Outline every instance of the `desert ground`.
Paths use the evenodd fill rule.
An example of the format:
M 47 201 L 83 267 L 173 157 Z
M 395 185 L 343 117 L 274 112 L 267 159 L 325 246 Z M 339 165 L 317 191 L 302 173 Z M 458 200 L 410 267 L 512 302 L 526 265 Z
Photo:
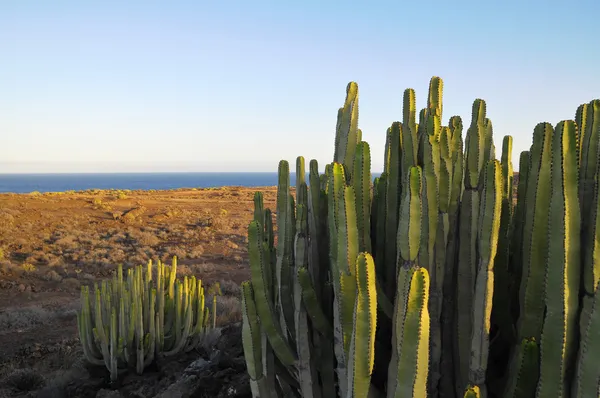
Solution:
M 179 258 L 178 274 L 199 276 L 207 286 L 219 282 L 222 292 L 218 298 L 218 322 L 232 341 L 228 342 L 211 341 L 206 343 L 204 356 L 214 355 L 214 346 L 220 346 L 225 350 L 235 346 L 237 356 L 241 356 L 239 284 L 250 276 L 246 247 L 246 228 L 253 215 L 253 195 L 256 190 L 264 191 L 265 207 L 275 208 L 276 191 L 275 187 L 259 188 L 228 187 L 212 189 L 185 189 L 165 191 L 89 191 L 56 193 L 0 194 L 0 396 L 95 396 L 104 396 L 102 368 L 94 381 L 94 371 L 87 368 L 82 358 L 76 324 L 80 288 L 111 276 L 117 264 L 123 264 L 125 268 L 147 263 L 148 259 L 170 261 L 174 255 Z M 118 396 L 154 396 L 167 381 L 155 379 L 175 378 L 174 371 L 181 371 L 201 354 L 192 353 L 169 368 L 171 373 L 149 369 L 147 377 L 155 377 L 152 381 L 135 376 Z M 236 358 L 237 373 L 230 378 L 242 378 L 245 371 L 244 359 Z M 201 396 L 220 396 L 221 386 L 220 390 Z M 82 386 L 81 378 L 92 380 Z M 154 388 L 143 384 L 158 384 Z

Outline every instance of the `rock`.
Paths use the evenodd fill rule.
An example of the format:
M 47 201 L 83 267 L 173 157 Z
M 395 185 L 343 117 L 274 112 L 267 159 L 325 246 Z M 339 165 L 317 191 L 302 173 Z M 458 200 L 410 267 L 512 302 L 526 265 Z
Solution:
M 198 373 L 202 371 L 206 368 L 211 366 L 211 363 L 202 358 L 199 359 L 191 363 L 184 371 L 185 373 L 189 374 L 193 374 Z
M 115 390 L 101 389 L 96 394 L 96 398 L 121 398 L 122 396 L 120 392 Z
M 172 384 L 166 389 L 153 397 L 156 398 L 189 398 L 193 397 L 196 390 L 195 385 L 197 381 L 197 377 L 192 375 L 185 375 L 176 382 Z

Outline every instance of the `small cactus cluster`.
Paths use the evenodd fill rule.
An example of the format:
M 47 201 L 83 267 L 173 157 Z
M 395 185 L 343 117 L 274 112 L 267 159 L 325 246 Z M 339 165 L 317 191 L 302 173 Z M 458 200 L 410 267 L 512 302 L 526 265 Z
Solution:
M 121 264 L 111 280 L 105 280 L 99 285 L 95 283 L 92 298 L 88 285 L 81 288 L 81 310 L 77 314 L 79 334 L 85 359 L 93 365 L 104 366 L 109 370 L 111 381 L 116 381 L 119 374 L 132 368 L 139 374 L 155 360 L 193 349 L 197 346 L 206 330 L 211 327 L 211 313 L 205 303 L 204 287 L 201 280 L 187 276 L 182 280 L 176 279 L 177 259 L 174 256 L 171 267 L 159 261 L 155 265 L 149 260 L 147 267 L 139 266 L 128 269 L 125 278 Z M 212 327 L 215 327 L 216 315 L 214 311 L 217 296 L 213 296 Z
M 575 119 L 536 126 L 530 150 L 521 153 L 516 204 L 513 198 L 512 136 L 503 137 L 501 158 L 497 160 L 491 121 L 486 116 L 486 102 L 476 98 L 464 141 L 461 117 L 451 116 L 447 126 L 442 125 L 442 80 L 435 76 L 430 83 L 427 105 L 417 116 L 414 90 L 405 90 L 402 122 L 394 122 L 387 131 L 383 174 L 372 179 L 369 147 L 358 128 L 358 85 L 348 84 L 345 103 L 338 111 L 333 161 L 319 174 L 317 160 L 311 160 L 307 184 L 304 157 L 297 157 L 295 197 L 291 186 L 288 161 L 280 161 L 275 230 L 271 210 L 264 207 L 262 193 L 256 192 L 254 219 L 247 229 L 252 280 L 242 283 L 244 353 L 254 397 L 358 398 L 375 397 L 503 397 L 508 398 L 599 397 L 600 391 L 600 260 L 597 252 L 600 245 L 600 99 L 578 107 Z

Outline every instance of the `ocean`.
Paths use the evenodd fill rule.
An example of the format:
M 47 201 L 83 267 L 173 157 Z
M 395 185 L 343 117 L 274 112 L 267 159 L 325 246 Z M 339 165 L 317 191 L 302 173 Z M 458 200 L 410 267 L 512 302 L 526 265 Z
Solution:
M 271 186 L 277 185 L 277 172 L 181 172 L 179 173 L 90 173 L 68 174 L 0 174 L 0 193 L 6 193 L 53 192 L 68 191 L 72 190 L 77 191 L 93 189 L 163 190 L 181 188 L 203 188 L 229 186 L 241 186 L 248 187 Z M 291 173 L 290 178 L 291 184 L 295 184 L 295 173 Z

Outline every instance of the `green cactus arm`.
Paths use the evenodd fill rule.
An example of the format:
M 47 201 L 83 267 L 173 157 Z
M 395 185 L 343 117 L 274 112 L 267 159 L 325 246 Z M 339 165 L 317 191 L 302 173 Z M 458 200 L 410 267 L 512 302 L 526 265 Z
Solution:
M 582 213 L 587 215 L 593 206 L 594 192 L 594 185 L 597 172 L 600 148 L 600 144 L 598 140 L 600 136 L 600 99 L 596 99 L 585 105 L 581 106 L 578 110 L 576 117 L 578 122 L 580 144 L 579 148 L 580 158 L 579 197 Z M 586 233 L 588 228 L 588 224 L 585 217 L 582 221 L 583 232 Z M 587 282 L 583 279 L 587 289 L 590 290 L 595 287 L 592 282 Z
M 82 306 L 81 311 L 77 313 L 77 317 L 79 334 L 85 359 L 90 363 L 97 366 L 101 366 L 104 365 L 104 360 L 102 359 L 102 355 L 97 348 L 94 342 L 94 336 L 91 317 L 91 312 L 89 296 L 89 286 L 82 286 L 81 291 L 81 296 Z
M 477 386 L 468 386 L 464 394 L 464 398 L 479 398 L 482 396 L 480 388 Z M 486 396 L 484 395 L 483 395 L 484 397 Z
M 450 141 L 450 129 L 444 126 L 441 130 L 439 145 L 440 152 L 439 173 L 437 182 L 438 196 L 438 205 L 440 213 L 448 213 L 450 210 L 450 204 L 452 192 L 453 176 L 454 167 L 453 166 L 453 160 L 451 156 Z
M 508 370 L 509 374 L 507 380 L 506 387 L 502 396 L 504 398 L 530 398 L 534 396 L 538 381 L 539 367 L 539 346 L 535 339 L 523 339 L 515 348 L 515 354 L 512 358 Z
M 325 315 L 317 299 L 317 295 L 312 283 L 309 272 L 306 268 L 303 267 L 298 269 L 298 279 L 302 293 L 302 298 L 308 314 L 312 321 L 313 326 L 322 334 L 326 336 L 330 335 L 331 331 L 332 331 L 330 322 Z
M 402 172 L 405 174 L 410 167 L 417 166 L 418 148 L 418 135 L 416 119 L 416 106 L 415 91 L 410 88 L 404 91 L 403 102 L 402 145 Z
M 576 111 L 575 117 L 575 121 L 577 125 L 578 131 L 578 139 L 580 146 L 578 153 L 579 157 L 578 159 L 579 163 L 578 166 L 581 168 L 584 163 L 583 160 L 583 155 L 585 152 L 587 156 L 587 149 L 589 149 L 589 137 L 586 137 L 587 121 L 588 104 L 584 103 L 579 106 Z M 582 186 L 581 184 L 582 180 L 580 180 L 579 192 L 580 196 L 580 202 L 582 198 L 581 195 L 582 194 L 581 190 Z
M 500 376 L 495 376 L 505 374 L 509 359 L 510 350 L 514 343 L 514 328 L 510 305 L 512 300 L 511 293 L 511 283 L 513 276 L 510 272 L 510 241 L 512 237 L 513 192 L 512 147 L 512 136 L 505 136 L 503 140 L 502 159 L 501 163 L 502 173 L 501 182 L 502 202 L 501 206 L 499 234 L 497 244 L 497 254 L 494 263 L 494 289 L 490 329 L 495 330 L 494 344 L 490 344 L 490 358 L 488 362 L 490 367 L 488 372 L 487 385 L 493 391 L 502 389 L 502 381 Z
M 212 312 L 213 318 L 212 327 L 215 328 L 217 327 L 217 296 L 213 296 L 213 301 Z
M 527 185 L 526 203 L 527 207 L 523 228 L 523 249 L 522 272 L 519 303 L 521 303 L 520 314 L 517 325 L 519 340 L 532 337 L 540 341 L 543 322 L 544 306 L 544 289 L 545 259 L 548 248 L 548 219 L 550 206 L 551 186 L 551 159 L 553 127 L 547 123 L 539 123 L 534 130 L 533 141 L 530 153 L 530 163 L 528 181 L 533 182 Z
M 263 376 L 262 351 L 261 344 L 261 331 L 256 308 L 252 286 L 250 282 L 243 282 L 241 286 L 242 290 L 242 340 L 244 352 L 244 356 L 253 391 L 253 396 L 257 398 L 265 396 L 266 398 L 270 394 L 267 389 L 266 380 Z
M 277 283 L 274 287 L 276 303 L 273 314 L 277 314 L 276 309 L 280 308 L 279 321 L 281 325 L 280 330 L 289 332 L 293 336 L 295 332 L 294 321 L 293 293 L 292 288 L 293 274 L 292 269 L 293 233 L 292 229 L 293 217 L 292 213 L 294 208 L 291 203 L 289 163 L 283 159 L 279 163 L 278 175 L 277 198 L 277 248 L 276 277 Z
M 411 167 L 408 173 L 408 189 L 404 193 L 403 200 L 401 201 L 400 216 L 400 220 L 397 234 L 399 253 L 399 262 L 397 266 L 401 266 L 403 262 L 408 261 L 412 262 L 416 260 L 419 250 L 421 238 L 421 225 L 423 220 L 422 211 L 422 202 L 421 198 L 422 190 L 422 176 L 421 167 Z
M 496 155 L 495 157 L 496 152 L 494 143 L 493 138 L 493 125 L 490 119 L 486 118 L 484 122 L 484 150 L 483 155 L 484 153 L 484 164 L 483 162 L 484 167 L 482 170 L 482 174 L 485 173 L 485 165 L 487 165 L 490 160 L 496 160 Z
M 473 302 L 473 321 L 471 343 L 471 354 L 469 368 L 469 384 L 478 385 L 485 392 L 485 378 L 488 362 L 490 326 L 494 288 L 494 266 L 500 229 L 500 221 L 502 198 L 502 179 L 500 162 L 493 160 L 487 164 L 480 210 L 478 238 L 478 251 L 479 255 Z
M 387 181 L 387 173 L 383 172 L 380 176 L 377 185 L 376 184 L 377 194 L 375 200 L 377 200 L 377 210 L 375 230 L 375 240 L 374 255 L 376 264 L 378 279 L 382 276 L 386 276 L 385 250 L 386 236 L 385 238 L 386 228 L 386 203 Z M 385 293 L 386 284 L 383 284 L 382 287 Z
M 455 372 L 457 395 L 462 392 L 468 381 L 468 377 L 471 343 L 474 287 L 476 282 L 476 243 L 480 195 L 476 189 L 466 187 L 460 204 L 456 274 L 456 286 L 455 315 L 456 319 L 454 325 L 455 333 L 454 346 Z
M 334 157 L 332 161 L 342 163 L 345 154 L 346 145 L 342 143 L 342 128 L 341 130 L 342 117 L 344 109 L 342 108 L 338 108 L 337 116 L 336 121 L 335 140 L 334 151 Z M 326 174 L 328 175 L 326 167 Z
M 338 231 L 340 222 L 339 219 L 339 211 L 341 192 L 343 191 L 345 184 L 345 178 L 343 165 L 339 163 L 333 163 L 329 174 L 328 193 L 327 191 L 329 239 L 329 249 L 330 261 L 333 274 L 335 275 L 339 272 L 338 265 Z M 334 278 L 334 287 L 337 280 L 337 278 Z
M 283 336 L 280 324 L 275 319 L 273 304 L 269 299 L 265 287 L 270 276 L 264 273 L 265 261 L 267 261 L 264 255 L 262 241 L 262 230 L 258 222 L 252 221 L 248 228 L 248 238 L 252 285 L 254 289 L 256 306 L 263 329 L 267 335 L 275 353 L 280 360 L 285 365 L 293 365 L 296 359 L 295 354 L 292 350 Z
M 413 268 L 402 267 L 400 273 L 405 275 L 400 277 L 410 281 L 408 291 L 404 300 L 405 308 L 399 307 L 395 310 L 399 312 L 396 318 L 396 341 L 401 340 L 398 350 L 398 359 L 395 390 L 394 397 L 425 397 L 428 374 L 429 350 L 429 314 L 428 309 L 429 287 L 429 279 L 428 272 L 423 267 Z M 402 333 L 397 333 L 400 326 Z
M 294 309 L 295 342 L 298 355 L 298 379 L 300 386 L 300 392 L 303 397 L 312 398 L 320 397 L 320 389 L 318 385 L 318 380 L 317 367 L 313 366 L 315 359 L 315 350 L 307 310 L 302 298 L 303 290 L 296 274 L 293 281 Z M 306 184 L 303 180 L 299 185 L 297 189 L 298 204 L 296 210 L 296 229 L 294 247 L 294 255 L 295 267 L 302 269 L 307 270 L 309 260 L 308 241 L 308 212 L 307 205 L 308 197 Z
M 375 285 L 375 267 L 373 259 L 370 254 L 363 252 L 357 257 L 355 270 L 357 291 L 354 313 L 352 340 L 348 368 L 350 376 L 348 380 L 348 391 L 352 391 L 352 397 L 359 398 L 367 398 L 369 392 L 371 375 L 373 370 L 375 353 L 375 333 L 377 325 L 377 295 Z
M 510 245 L 510 267 L 509 272 L 512 276 L 512 280 L 510 286 L 510 309 L 514 325 L 519 309 L 519 291 L 522 277 L 523 245 L 524 238 L 523 233 L 525 214 L 527 209 L 526 198 L 530 161 L 530 151 L 521 151 L 519 161 L 519 170 L 517 192 L 517 200 L 513 215 L 512 230 L 512 237 Z
M 318 286 L 322 286 L 321 269 L 325 267 L 319 263 L 325 242 L 320 241 L 323 237 L 323 232 L 324 221 L 322 215 L 320 178 L 318 168 L 318 160 L 312 159 L 309 165 L 309 188 L 308 205 L 309 217 L 308 221 L 309 237 L 309 248 L 310 252 L 309 267 L 313 281 Z M 321 299 L 320 290 L 316 298 Z
M 435 76 L 430 79 L 429 89 L 428 104 L 429 113 L 434 116 L 442 117 L 442 112 L 443 108 L 442 104 L 443 88 L 443 80 L 439 77 Z
M 387 191 L 385 197 L 386 201 L 385 206 L 385 230 L 386 228 L 384 247 L 385 252 L 384 257 L 385 282 L 384 289 L 387 296 L 392 297 L 395 292 L 395 288 L 397 272 L 396 269 L 397 247 L 396 241 L 399 217 L 399 201 L 401 193 L 401 163 L 402 141 L 401 139 L 403 127 L 399 122 L 394 122 L 391 127 L 389 138 L 389 152 L 387 182 L 386 185 Z
M 452 397 L 456 395 L 454 384 L 455 370 L 455 354 L 453 345 L 456 341 L 455 334 L 456 288 L 458 283 L 457 274 L 458 226 L 458 213 L 463 187 L 463 164 L 464 166 L 462 131 L 462 119 L 458 116 L 454 116 L 449 119 L 450 151 L 452 162 L 452 182 L 447 217 L 447 242 L 444 254 L 443 272 L 438 272 L 442 277 L 442 295 L 440 324 L 441 328 L 441 349 L 438 391 L 441 397 Z M 430 374 L 431 384 L 435 384 L 435 374 Z M 443 221 L 438 224 L 446 223 Z
M 297 201 L 300 202 L 304 199 L 298 197 L 300 189 L 301 184 L 306 184 L 305 163 L 305 158 L 302 156 L 298 156 L 296 160 L 296 193 Z
M 576 347 L 580 275 L 580 213 L 577 188 L 578 167 L 576 126 L 574 121 L 562 121 L 555 127 L 552 148 L 552 195 L 550 201 L 550 207 L 548 227 L 548 251 L 546 267 L 545 292 L 546 315 L 544 320 L 541 344 L 540 378 L 536 394 L 540 397 L 559 397 L 566 396 L 568 383 L 568 369 L 572 364 L 575 356 L 574 347 Z
M 341 324 L 343 335 L 343 341 L 344 351 L 347 359 L 350 348 L 351 337 L 353 328 L 353 314 L 356 295 L 356 282 L 354 265 L 358 256 L 358 234 L 355 203 L 355 194 L 352 186 L 346 186 L 342 192 L 340 199 L 339 214 L 338 255 L 338 274 L 333 276 L 340 279 L 340 293 L 339 297 L 341 314 Z
M 583 295 L 580 319 L 581 328 L 584 329 L 588 322 L 595 292 L 600 281 L 600 262 L 596 260 L 600 255 L 600 181 L 596 178 L 594 191 L 593 204 L 588 214 L 582 214 L 582 246 L 583 250 L 582 277 L 582 287 Z M 583 231 L 583 224 L 587 224 L 587 230 Z
M 358 85 L 354 82 L 350 82 L 347 87 L 347 94 L 344 106 L 344 111 L 342 121 L 342 132 L 346 137 L 346 146 L 345 156 L 343 161 L 344 167 L 347 171 L 346 176 L 351 181 L 352 179 L 351 168 L 354 161 L 356 146 L 358 142 L 358 114 L 359 110 L 358 97 Z
M 411 284 L 411 279 L 416 269 L 408 264 L 400 267 L 398 275 L 397 288 L 394 304 L 392 322 L 392 340 L 391 338 L 392 348 L 391 359 L 388 368 L 387 386 L 388 396 L 396 396 L 399 380 L 398 376 L 399 374 L 400 354 L 402 351 L 402 347 L 404 340 L 403 335 L 405 331 L 405 322 L 407 311 L 407 306 Z
M 434 267 L 434 246 L 435 246 L 439 207 L 438 204 L 438 181 L 440 178 L 440 153 L 438 137 L 441 128 L 438 116 L 430 115 L 427 120 L 428 125 L 427 134 L 423 137 L 422 144 L 422 169 L 424 178 L 423 193 L 422 199 L 424 203 L 423 210 L 423 218 L 424 222 L 421 230 L 422 236 L 418 264 L 426 268 L 432 280 L 432 286 L 436 285 L 437 277 Z
M 95 292 L 95 306 L 94 310 L 95 314 L 95 327 L 93 328 L 93 332 L 98 344 L 100 345 L 100 349 L 106 367 L 110 370 L 109 357 L 110 359 L 109 342 L 108 337 L 106 333 L 108 326 L 105 327 L 103 319 L 103 311 L 105 311 L 102 305 L 102 298 L 100 289 L 96 287 Z
M 156 324 L 155 326 L 156 318 L 156 289 L 151 289 L 149 296 L 149 301 L 150 301 L 148 309 L 149 309 L 147 316 L 149 318 L 148 329 L 149 343 L 147 347 L 147 351 L 145 354 L 144 367 L 149 366 L 155 358 L 156 344 Z
M 378 309 L 382 311 L 384 315 L 386 315 L 389 319 L 393 319 L 393 304 L 390 299 L 386 296 L 382 286 L 379 282 L 376 276 L 376 280 L 375 282 L 376 286 L 377 298 Z
M 116 312 L 114 308 L 112 308 L 110 324 L 110 357 L 109 362 L 110 364 L 109 369 L 111 382 L 117 381 L 118 377 L 118 369 L 117 365 L 118 351 L 118 338 L 117 317 Z
M 572 398 L 578 398 L 597 397 L 597 389 L 600 384 L 600 366 L 598 366 L 598 352 L 600 352 L 600 285 L 598 285 L 594 295 L 587 323 L 583 325 L 575 375 L 573 382 L 573 389 Z
M 514 185 L 513 183 L 514 173 L 512 161 L 513 141 L 513 137 L 509 135 L 503 137 L 503 143 L 501 161 L 502 166 L 503 182 L 503 198 L 510 199 L 512 204 L 513 192 Z
M 595 237 L 600 226 L 598 206 L 600 201 L 598 193 L 598 160 L 600 153 L 600 146 L 597 141 L 600 137 L 600 99 L 590 102 L 585 109 L 587 116 L 580 116 L 584 137 L 580 150 L 583 154 L 580 175 L 580 199 L 582 215 L 582 236 L 584 240 L 583 288 L 587 295 L 592 295 L 600 279 L 600 262 L 593 260 L 597 257 L 598 247 Z M 585 112 L 582 108 L 581 113 Z
M 264 204 L 263 193 L 259 191 L 258 191 L 254 193 L 254 220 L 259 221 L 262 225 L 264 222 Z
M 473 104 L 471 124 L 467 131 L 466 144 L 466 163 L 465 188 L 469 189 L 478 187 L 480 177 L 484 164 L 485 138 L 484 124 L 486 112 L 486 102 L 480 99 L 476 99 Z
M 370 146 L 365 142 L 359 142 L 356 148 L 356 153 L 354 161 L 353 180 L 353 185 L 356 196 L 356 209 L 358 226 L 359 246 L 359 251 L 371 252 L 371 240 L 370 236 L 371 228 L 370 224 L 371 182 L 371 171 Z
M 355 82 L 351 82 L 347 85 L 346 92 L 346 98 L 343 106 L 338 112 L 338 121 L 336 129 L 336 146 L 334 156 L 334 162 L 343 164 L 346 172 L 346 177 L 351 178 L 351 166 L 354 160 L 355 149 L 358 142 L 358 86 Z

